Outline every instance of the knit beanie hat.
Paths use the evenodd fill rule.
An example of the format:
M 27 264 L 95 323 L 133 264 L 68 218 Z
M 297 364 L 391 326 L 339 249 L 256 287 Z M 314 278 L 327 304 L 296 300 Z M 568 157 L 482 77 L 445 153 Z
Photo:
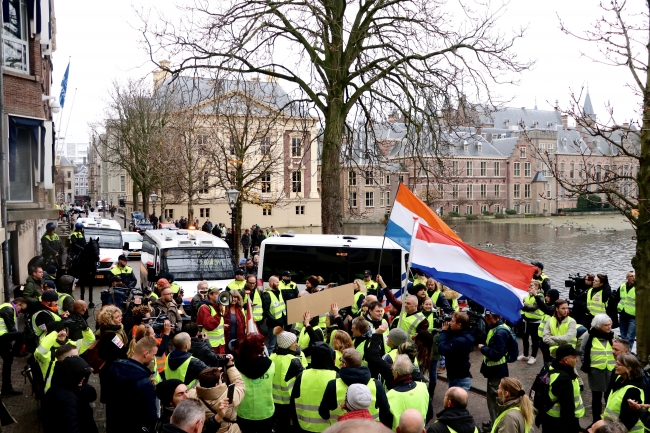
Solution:
M 274 329 L 274 333 L 277 337 L 277 346 L 283 349 L 288 349 L 291 345 L 297 341 L 296 335 L 290 332 L 283 331 L 281 327 L 277 327 Z
M 160 382 L 156 385 L 155 392 L 156 396 L 160 401 L 163 406 L 169 406 L 173 399 L 176 388 L 185 382 L 177 379 L 169 379 Z
M 371 393 L 369 389 L 366 385 L 357 383 L 349 386 L 346 395 L 346 405 L 349 409 L 354 410 L 366 410 L 370 407 L 372 400 Z
M 395 348 L 399 347 L 402 343 L 409 341 L 409 337 L 405 331 L 399 328 L 395 328 L 390 330 L 388 336 L 391 342 L 393 347 Z

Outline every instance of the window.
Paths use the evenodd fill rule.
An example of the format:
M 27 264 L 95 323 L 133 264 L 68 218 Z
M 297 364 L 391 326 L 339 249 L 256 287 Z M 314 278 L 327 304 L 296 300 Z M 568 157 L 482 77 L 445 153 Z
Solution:
M 120 191 L 124 192 L 125 190 L 125 176 L 123 175 L 121 176 L 120 177 Z
M 383 193 L 382 194 L 380 191 L 379 196 L 380 201 L 379 206 L 382 207 L 384 206 L 384 197 L 385 197 Z
M 487 184 L 481 184 L 480 187 L 480 197 L 482 198 L 486 198 L 487 196 Z
M 272 208 L 270 207 L 263 207 L 263 216 L 271 216 L 272 214 Z
M 292 138 L 291 141 L 291 156 L 294 157 L 301 157 L 302 155 L 301 143 L 302 139 L 300 138 Z
M 578 167 L 579 176 L 581 179 L 584 175 L 584 173 L 583 164 L 579 164 Z
M 452 198 L 454 199 L 458 199 L 459 197 L 459 185 L 457 184 L 453 184 L 452 187 Z
M 350 207 L 355 208 L 357 207 L 357 193 L 355 192 L 350 192 L 349 195 L 349 201 Z
M 486 212 L 488 211 L 487 206 L 488 205 L 482 204 L 480 208 L 481 209 L 481 213 Z
M 348 185 L 351 186 L 356 186 L 357 184 L 357 179 L 356 172 L 352 170 L 350 170 L 348 174 Z
M 549 154 L 552 154 L 554 150 L 554 145 L 552 143 L 548 143 L 550 144 L 547 144 L 547 150 Z
M 198 145 L 204 145 L 208 144 L 208 135 L 197 135 L 197 141 L 196 141 Z
M 444 196 L 444 185 L 442 184 L 438 184 L 437 186 L 438 196 L 439 198 L 443 198 Z
M 550 182 L 547 186 L 547 198 L 551 198 L 551 187 Z
M 386 199 L 385 197 L 385 202 L 387 207 L 390 206 L 390 191 L 386 191 L 385 193 Z
M 492 140 L 497 139 L 499 138 L 499 134 L 491 134 L 491 136 Z
M 303 205 L 299 205 L 301 206 L 295 206 L 296 214 L 297 215 L 304 215 L 305 213 L 305 206 Z
M 601 165 L 597 165 L 596 170 L 596 181 L 601 181 Z
M 539 146 L 539 153 L 543 155 L 545 153 L 546 147 L 545 143 L 540 143 Z
M 529 178 L 531 177 L 531 163 L 529 162 L 525 162 L 524 165 L 524 177 Z
M 398 179 L 399 183 L 403 183 L 404 181 L 404 177 L 403 175 L 399 175 Z
M 520 212 L 520 206 L 521 205 L 518 204 L 514 205 L 514 209 L 517 214 L 521 213 Z
M 526 147 L 523 146 L 519 148 L 520 154 L 520 158 L 526 158 Z
M 374 182 L 373 173 L 372 171 L 365 171 L 365 185 L 373 185 Z
M 453 176 L 457 176 L 458 174 L 458 161 L 452 161 L 452 174 Z
M 457 205 L 452 205 L 452 212 L 459 213 L 459 206 Z
M 265 172 L 261 174 L 261 192 L 263 193 L 267 193 L 271 192 L 271 174 L 267 172 Z
M 3 38 L 4 66 L 10 68 L 29 73 L 29 60 L 28 55 L 29 51 L 28 42 L 28 18 L 26 0 L 10 0 L 5 3 L 5 13 L 8 12 L 8 15 L 4 16 L 5 21 L 4 24 Z M 46 27 L 49 24 L 43 23 Z
M 521 197 L 520 190 L 520 184 L 515 184 L 513 185 L 514 191 L 513 190 L 514 195 L 514 199 L 515 197 L 516 199 Z
M 386 175 L 385 178 L 385 183 L 386 185 L 390 185 L 390 175 Z
M 494 207 L 494 212 L 495 214 L 500 213 L 500 206 L 499 204 L 495 204 Z
M 565 188 L 561 186 L 559 187 L 560 189 L 560 195 L 563 199 L 566 195 L 565 190 Z
M 374 192 L 366 192 L 365 195 L 365 207 L 374 207 Z
M 467 184 L 466 187 L 466 196 L 468 199 L 472 199 L 473 197 L 473 185 L 471 184 Z
M 71 178 L 71 172 L 69 171 L 67 171 L 67 178 Z
M 514 177 L 520 177 L 521 173 L 520 172 L 521 163 L 517 162 L 516 161 L 513 165 Z
M 564 178 L 565 174 L 565 164 L 563 161 L 560 165 L 560 169 L 559 178 Z
M 67 189 L 71 189 L 72 188 L 71 186 L 72 182 L 71 181 L 67 181 Z
M 209 187 L 209 172 L 205 171 L 203 174 L 201 181 L 201 185 L 199 188 L 199 193 L 203 194 L 208 193 Z
M 200 211 L 199 213 L 201 218 L 209 218 L 210 216 L 210 208 L 200 208 L 199 211 Z
M 472 215 L 473 213 L 473 206 L 471 205 L 467 205 L 466 208 L 466 215 Z
M 528 204 L 525 204 L 524 208 L 524 212 L 527 213 L 531 213 L 531 204 L 527 203 Z
M 262 137 L 260 140 L 260 152 L 264 155 L 266 155 L 270 153 L 271 149 L 271 141 L 270 137 Z
M 524 187 L 524 198 L 531 198 L 531 185 L 529 184 L 525 184 Z
M 570 163 L 569 168 L 569 178 L 574 178 L 574 171 L 575 165 L 574 163 Z
M 292 192 L 297 193 L 301 192 L 302 188 L 302 175 L 300 171 L 293 171 L 292 174 Z
M 469 176 L 473 176 L 473 161 L 467 161 L 466 164 L 466 175 Z
M 483 177 L 487 176 L 487 162 L 482 161 L 481 163 L 480 161 L 480 175 Z
M 500 162 L 495 162 L 494 165 L 494 176 L 500 176 Z
M 174 210 L 172 209 L 165 209 L 164 215 L 166 219 L 167 218 L 173 219 L 174 217 Z
M 500 195 L 500 186 L 499 184 L 495 184 L 494 187 L 494 194 L 495 198 L 498 198 Z
M 235 155 L 236 153 L 236 139 L 232 137 L 231 136 L 229 146 L 230 151 L 230 155 Z

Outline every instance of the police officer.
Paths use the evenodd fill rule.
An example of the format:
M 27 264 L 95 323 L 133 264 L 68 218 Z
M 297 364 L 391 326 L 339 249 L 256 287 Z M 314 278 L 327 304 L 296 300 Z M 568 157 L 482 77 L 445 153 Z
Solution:
M 630 345 L 633 346 L 636 338 L 636 307 L 635 303 L 636 299 L 635 286 L 635 271 L 629 271 L 626 276 L 626 283 L 621 284 L 619 291 L 620 300 L 617 307 L 619 314 L 619 325 L 621 337 L 629 341 Z
M 70 235 L 70 258 L 73 260 L 80 254 L 83 252 L 87 244 L 83 231 L 83 224 L 80 222 L 76 222 L 74 231 Z
M 382 302 L 383 298 L 383 290 L 379 289 L 378 283 L 372 280 L 372 272 L 369 270 L 365 270 L 363 276 L 364 276 L 363 281 L 366 288 L 366 295 L 372 295 L 376 296 L 378 301 Z
M 14 356 L 18 356 L 22 347 L 23 336 L 22 332 L 17 331 L 17 315 L 27 309 L 27 302 L 24 298 L 18 297 L 11 302 L 0 304 L 0 356 L 3 360 L 2 379 L 2 390 L 0 394 L 3 397 L 18 395 L 23 394 L 13 389 L 11 382 L 11 372 Z
M 296 283 L 291 281 L 292 276 L 289 270 L 285 270 L 281 275 L 282 278 L 279 284 L 279 288 L 285 301 L 286 302 L 292 299 L 296 299 L 299 293 L 298 288 Z
M 245 275 L 245 271 L 241 269 L 237 269 L 234 274 L 235 274 L 235 279 L 227 285 L 226 290 L 230 291 L 231 290 L 238 290 L 242 294 L 246 286 Z
M 532 265 L 536 267 L 534 274 L 533 279 L 540 281 L 542 290 L 545 294 L 551 288 L 550 283 L 548 276 L 543 273 L 544 266 L 541 262 L 537 261 L 538 262 L 531 262 Z
M 137 280 L 135 276 L 132 268 L 127 265 L 127 257 L 121 254 L 118 258 L 118 263 L 111 270 L 111 274 L 116 276 L 120 276 L 124 284 L 128 287 L 133 287 L 137 284 Z
M 42 255 L 44 258 L 46 263 L 56 263 L 57 268 L 61 268 L 62 263 L 63 247 L 58 235 L 55 233 L 56 225 L 53 221 L 46 224 L 46 233 L 41 237 Z

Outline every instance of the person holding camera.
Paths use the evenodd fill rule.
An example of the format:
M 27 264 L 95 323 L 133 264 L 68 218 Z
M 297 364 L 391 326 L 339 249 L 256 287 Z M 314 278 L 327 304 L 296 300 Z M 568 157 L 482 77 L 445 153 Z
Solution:
M 221 290 L 215 286 L 208 288 L 207 297 L 203 302 L 199 309 L 197 317 L 197 324 L 203 327 L 208 339 L 209 343 L 215 354 L 225 354 L 225 345 L 224 322 L 221 304 L 218 301 Z
M 472 377 L 470 371 L 470 363 L 469 359 L 475 340 L 474 332 L 469 329 L 469 317 L 466 313 L 460 312 L 454 312 L 451 317 L 451 321 L 443 323 L 438 346 L 438 350 L 439 354 L 446 357 L 447 369 L 447 376 L 450 387 L 460 387 L 469 392 L 472 382 Z
M 191 339 L 191 346 L 189 350 L 189 353 L 196 358 L 202 361 L 207 365 L 211 367 L 216 367 L 219 365 L 219 361 L 207 339 L 204 339 L 204 334 L 200 330 L 198 325 L 194 322 L 189 322 L 183 325 L 182 332 L 187 332 Z
M 206 299 L 208 288 L 209 286 L 207 281 L 203 280 L 197 284 L 197 291 L 194 297 L 192 298 L 191 303 L 192 310 L 191 319 L 194 322 L 196 322 L 198 311 L 204 299 Z
M 174 296 L 171 287 L 171 285 L 167 279 L 162 278 L 157 281 L 158 289 L 161 297 L 152 304 L 155 316 L 162 314 L 167 316 L 173 328 L 180 329 L 180 325 L 182 321 L 181 313 L 182 309 L 178 306 L 174 300 Z

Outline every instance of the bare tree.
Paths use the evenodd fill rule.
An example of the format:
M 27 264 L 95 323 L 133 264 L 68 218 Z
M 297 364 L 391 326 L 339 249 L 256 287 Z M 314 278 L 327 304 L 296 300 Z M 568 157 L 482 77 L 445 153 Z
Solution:
M 457 16 L 439 1 L 397 0 L 328 1 L 316 0 L 231 0 L 220 2 L 194 2 L 184 8 L 185 18 L 153 25 L 147 17 L 143 17 L 143 31 L 152 59 L 166 57 L 183 59 L 172 70 L 177 74 L 188 69 L 216 69 L 254 75 L 266 75 L 291 83 L 301 93 L 294 98 L 306 102 L 322 116 L 321 188 L 323 233 L 342 233 L 342 189 L 340 174 L 343 163 L 342 144 L 352 124 L 362 124 L 370 138 L 375 136 L 373 125 L 397 111 L 417 133 L 436 134 L 442 107 L 460 99 L 464 87 L 479 99 L 490 100 L 488 88 L 492 82 L 510 81 L 504 75 L 525 70 L 530 64 L 518 60 L 511 49 L 520 32 L 511 37 L 500 33 L 494 26 L 502 9 L 490 10 L 477 1 L 477 9 L 466 3 L 460 4 Z M 367 148 L 372 155 L 377 140 L 369 138 Z

